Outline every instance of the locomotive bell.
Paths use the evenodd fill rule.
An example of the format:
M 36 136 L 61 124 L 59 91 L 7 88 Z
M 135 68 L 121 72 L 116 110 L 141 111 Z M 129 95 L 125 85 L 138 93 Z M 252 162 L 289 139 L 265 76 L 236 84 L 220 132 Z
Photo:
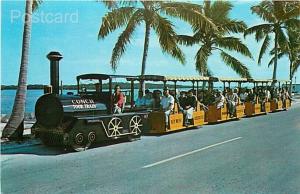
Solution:
M 59 62 L 63 57 L 60 53 L 55 51 L 51 51 L 47 56 L 47 57 L 50 61 L 50 83 L 52 87 L 52 93 L 58 95 L 59 93 Z

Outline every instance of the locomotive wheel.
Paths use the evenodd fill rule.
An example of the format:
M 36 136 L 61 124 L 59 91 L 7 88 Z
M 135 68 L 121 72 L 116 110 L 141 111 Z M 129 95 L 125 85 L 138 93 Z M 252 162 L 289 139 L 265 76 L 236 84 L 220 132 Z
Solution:
M 122 126 L 122 120 L 120 118 L 114 117 L 116 118 L 112 118 L 108 124 L 108 136 L 111 137 L 116 137 L 121 134 L 119 130 L 124 128 Z
M 140 136 L 143 125 L 142 122 L 142 118 L 140 116 L 136 115 L 137 116 L 133 116 L 130 121 L 129 124 L 130 133 L 131 133 L 135 136 Z
M 90 131 L 87 138 L 88 142 L 86 146 L 86 148 L 87 150 L 96 139 L 96 133 L 92 131 L 91 133 Z
M 83 133 L 79 132 L 79 133 L 74 134 L 73 140 L 73 144 L 72 142 L 71 145 L 72 149 L 78 152 L 87 150 L 89 146 L 88 142 L 87 144 L 86 141 L 86 140 Z

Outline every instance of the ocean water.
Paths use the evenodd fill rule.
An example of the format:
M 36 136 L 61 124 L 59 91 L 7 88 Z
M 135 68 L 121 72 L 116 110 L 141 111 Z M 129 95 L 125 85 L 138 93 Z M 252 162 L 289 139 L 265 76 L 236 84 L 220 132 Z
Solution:
M 13 107 L 16 90 L 1 90 L 1 114 L 7 114 L 11 113 Z M 29 112 L 30 113 L 34 112 L 34 110 L 35 104 L 38 98 L 43 95 L 43 90 L 28 90 L 27 93 L 26 103 L 25 108 L 25 112 Z M 67 91 L 63 92 L 66 93 Z M 76 91 L 71 91 L 74 92 Z

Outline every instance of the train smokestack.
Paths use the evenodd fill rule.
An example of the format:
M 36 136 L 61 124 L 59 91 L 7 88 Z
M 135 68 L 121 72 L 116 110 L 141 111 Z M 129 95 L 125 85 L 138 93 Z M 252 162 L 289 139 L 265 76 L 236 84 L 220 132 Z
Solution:
M 52 87 L 52 93 L 55 94 L 59 94 L 59 62 L 63 57 L 60 53 L 55 51 L 51 51 L 47 56 L 47 57 L 50 61 L 50 83 Z

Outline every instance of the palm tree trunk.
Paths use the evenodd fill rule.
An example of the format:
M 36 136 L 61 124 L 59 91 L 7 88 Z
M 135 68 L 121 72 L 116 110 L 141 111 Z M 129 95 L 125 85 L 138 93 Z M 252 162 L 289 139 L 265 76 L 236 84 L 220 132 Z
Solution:
M 272 80 L 273 78 L 272 86 L 275 86 L 276 81 L 275 83 L 275 81 L 277 77 L 276 75 L 277 73 L 277 69 L 278 53 L 278 42 L 277 44 L 278 40 L 277 35 L 277 29 L 275 32 L 275 45 L 274 50 L 275 48 L 275 52 L 274 55 L 275 53 L 274 64 L 273 75 Z
M 144 46 L 143 57 L 142 61 L 142 65 L 141 74 L 142 76 L 145 75 L 146 61 L 148 53 L 149 44 L 150 32 L 150 25 L 147 21 L 146 24 L 145 35 Z M 140 88 L 143 92 L 144 94 L 145 92 L 145 82 L 143 81 L 141 81 L 141 85 L 140 87 L 142 88 Z
M 289 76 L 290 80 L 289 93 L 291 97 L 292 95 L 292 81 L 293 77 L 292 72 L 292 66 L 293 64 L 290 60 L 290 69 Z
M 22 52 L 20 70 L 19 74 L 18 87 L 17 89 L 12 113 L 8 122 L 4 128 L 2 135 L 2 138 L 11 138 L 9 139 L 17 138 L 23 135 L 24 123 L 23 124 L 25 109 L 25 105 L 27 89 L 27 75 L 28 65 L 29 51 L 31 31 L 32 19 L 32 8 L 33 0 L 27 0 L 26 2 L 24 28 L 23 35 Z

